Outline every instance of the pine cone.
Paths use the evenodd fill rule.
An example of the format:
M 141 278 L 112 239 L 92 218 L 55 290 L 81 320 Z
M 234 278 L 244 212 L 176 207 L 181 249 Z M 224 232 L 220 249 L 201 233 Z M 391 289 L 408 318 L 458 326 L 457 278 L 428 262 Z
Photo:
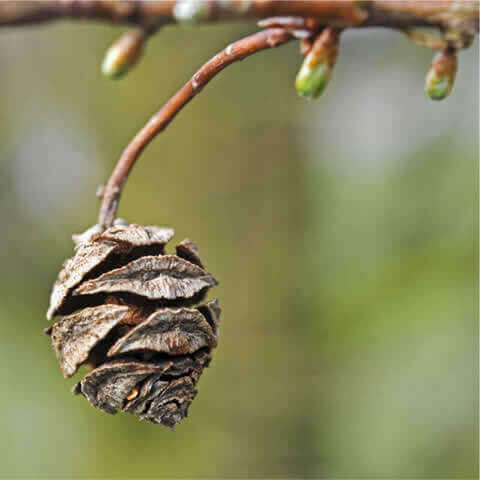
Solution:
M 47 317 L 50 321 L 56 314 L 64 316 L 45 331 L 51 337 L 53 348 L 65 377 L 71 377 L 81 365 L 86 364 L 94 368 L 74 387 L 73 392 L 85 396 L 92 405 L 111 414 L 121 410 L 137 415 L 142 419 L 172 427 L 186 417 L 189 406 L 196 394 L 195 386 L 203 370 L 209 364 L 211 351 L 217 344 L 220 309 L 217 300 L 192 308 L 204 298 L 209 288 L 217 284 L 213 276 L 204 270 L 196 245 L 187 239 L 176 246 L 176 255 L 164 254 L 164 247 L 174 234 L 172 229 L 132 224 L 116 221 L 115 225 L 103 232 L 97 225 L 72 238 L 76 245 L 75 255 L 65 262 L 52 291 Z

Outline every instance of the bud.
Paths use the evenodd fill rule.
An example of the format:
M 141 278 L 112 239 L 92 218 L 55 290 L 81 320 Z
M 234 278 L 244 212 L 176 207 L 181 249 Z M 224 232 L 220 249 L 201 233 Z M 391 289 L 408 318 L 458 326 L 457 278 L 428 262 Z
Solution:
M 303 96 L 309 99 L 316 98 L 322 93 L 330 78 L 332 70 L 337 58 L 339 39 L 339 31 L 331 28 L 325 28 L 315 40 L 301 67 L 296 79 L 295 85 L 298 93 Z
M 441 100 L 448 96 L 452 89 L 454 82 L 457 69 L 457 57 L 455 52 L 450 50 L 446 50 L 435 55 L 431 66 L 427 74 L 425 84 L 425 91 L 430 98 L 434 100 Z
M 208 17 L 209 10 L 208 6 L 208 2 L 201 0 L 177 0 L 174 7 L 173 12 L 174 17 L 177 22 L 189 25 L 190 24 L 194 24 L 200 22 Z
M 119 78 L 129 70 L 133 66 L 134 66 L 142 54 L 145 36 L 144 32 L 139 29 L 126 32 L 116 42 L 111 45 L 106 54 L 102 66 L 102 73 L 106 76 L 113 79 Z

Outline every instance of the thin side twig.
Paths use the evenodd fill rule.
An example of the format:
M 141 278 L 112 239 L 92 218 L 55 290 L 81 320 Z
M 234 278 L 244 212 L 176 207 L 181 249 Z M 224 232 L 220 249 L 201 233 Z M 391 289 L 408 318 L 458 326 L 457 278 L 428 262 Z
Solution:
M 232 43 L 221 52 L 205 63 L 179 91 L 161 108 L 135 136 L 123 152 L 109 180 L 102 193 L 102 202 L 99 214 L 99 225 L 104 228 L 111 226 L 115 218 L 121 193 L 129 174 L 141 152 L 160 132 L 164 130 L 182 108 L 212 79 L 226 67 L 233 63 L 262 50 L 275 47 L 285 43 L 293 38 L 291 33 L 281 28 L 271 28 L 259 32 Z

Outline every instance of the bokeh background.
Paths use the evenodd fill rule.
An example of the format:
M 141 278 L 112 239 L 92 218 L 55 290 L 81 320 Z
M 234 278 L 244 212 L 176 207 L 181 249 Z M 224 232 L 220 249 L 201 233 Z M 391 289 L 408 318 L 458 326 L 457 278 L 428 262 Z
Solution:
M 73 253 L 70 235 L 95 223 L 98 205 L 94 191 L 107 177 L 125 145 L 146 120 L 209 57 L 235 39 L 254 30 L 254 24 L 164 28 L 149 42 L 143 61 L 124 79 L 115 83 L 101 77 L 100 64 L 105 49 L 123 30 L 99 24 L 64 23 L 55 25 L 0 31 L 0 216 L 1 220 L 0 335 L 0 478 L 227 478 L 231 477 L 416 478 L 476 478 L 478 473 L 477 267 L 478 219 L 478 43 L 460 55 L 460 68 L 454 92 L 446 101 L 436 103 L 424 98 L 423 81 L 432 53 L 414 46 L 398 33 L 376 30 L 346 32 L 332 81 L 321 100 L 310 103 L 297 97 L 292 83 L 300 63 L 298 45 L 290 44 L 232 66 L 211 83 L 145 152 L 128 182 L 119 215 L 137 223 L 175 226 L 178 241 L 188 235 L 197 241 L 208 266 L 221 282 L 214 292 L 224 308 L 220 344 L 211 367 L 204 373 L 188 419 L 172 432 L 123 414 L 109 417 L 69 392 L 76 379 L 64 381 L 43 330 L 49 293 L 62 261 Z

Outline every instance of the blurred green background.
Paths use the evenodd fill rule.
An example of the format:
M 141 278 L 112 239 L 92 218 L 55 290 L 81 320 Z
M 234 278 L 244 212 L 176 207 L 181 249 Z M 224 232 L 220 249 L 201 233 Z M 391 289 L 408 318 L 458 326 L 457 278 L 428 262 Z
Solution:
M 100 66 L 104 51 L 123 29 L 96 24 L 67 23 L 0 31 L 0 213 L 1 217 L 0 394 L 0 477 L 13 478 L 200 478 L 256 477 L 401 478 L 476 478 L 478 474 L 478 322 L 478 43 L 460 55 L 458 80 L 450 98 L 437 104 L 425 98 L 422 84 L 432 53 L 414 46 L 398 33 L 376 30 L 346 32 L 331 84 L 320 101 L 309 103 L 297 97 L 292 83 L 301 61 L 296 43 L 259 54 L 224 71 L 145 152 L 127 184 L 119 215 L 137 223 L 174 226 L 177 241 L 187 236 L 197 241 L 208 267 L 222 283 L 210 295 L 219 297 L 223 308 L 221 339 L 211 367 L 204 373 L 189 417 L 173 432 L 123 414 L 109 417 L 69 392 L 76 379 L 64 382 L 43 328 L 50 289 L 64 258 L 72 255 L 71 233 L 82 231 L 97 220 L 96 187 L 105 180 L 127 142 L 157 108 L 171 96 L 204 61 L 233 40 L 254 30 L 254 24 L 163 29 L 149 42 L 142 62 L 124 79 L 115 83 L 101 77 Z

